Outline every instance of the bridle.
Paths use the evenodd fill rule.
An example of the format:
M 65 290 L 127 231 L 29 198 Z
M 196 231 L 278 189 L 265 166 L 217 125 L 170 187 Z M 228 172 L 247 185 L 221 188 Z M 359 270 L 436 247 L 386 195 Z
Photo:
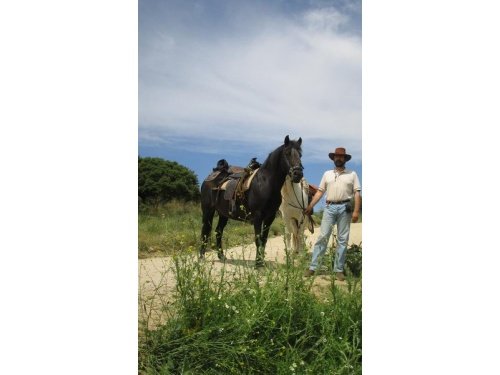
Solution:
M 303 193 L 300 202 L 299 198 L 296 193 L 293 184 L 294 184 L 292 180 L 290 180 L 290 184 L 295 197 L 296 201 L 299 206 L 297 206 L 289 202 L 287 203 L 291 206 L 298 209 L 305 210 L 306 206 L 304 200 L 304 198 Z M 301 179 L 300 183 L 301 187 L 300 185 L 301 192 L 302 192 L 303 186 L 303 182 Z M 301 204 L 302 202 L 302 206 Z
M 293 173 L 296 171 L 298 171 L 302 172 L 304 168 L 303 169 L 302 165 L 297 165 L 299 166 L 290 167 L 288 173 L 288 174 L 291 178 L 293 177 Z
M 301 219 L 299 224 L 299 228 L 303 224 L 305 217 L 304 212 L 306 208 L 306 205 L 304 201 L 303 188 L 303 181 L 301 178 L 300 185 L 301 195 L 302 199 L 300 200 L 295 191 L 293 184 L 294 184 L 293 179 L 293 174 L 298 171 L 302 172 L 304 168 L 300 160 L 300 155 L 299 158 L 299 162 L 297 166 L 292 166 L 285 152 L 285 160 L 289 167 L 288 174 L 290 178 L 290 182 L 292 190 L 296 199 L 296 201 L 299 206 L 297 206 L 288 201 L 288 203 L 290 206 L 301 210 Z M 298 151 L 292 148 L 291 152 L 296 152 L 300 154 Z
M 292 166 L 288 158 L 285 153 L 285 157 L 284 157 L 289 168 L 288 171 L 288 176 L 289 174 L 290 178 L 294 178 L 293 177 L 294 172 L 302 172 L 304 168 L 300 160 L 300 156 L 298 165 Z M 294 151 L 298 153 L 298 151 L 293 149 L 292 148 L 292 152 Z
M 304 201 L 303 186 L 303 180 L 300 181 L 300 189 L 301 193 L 300 194 L 302 199 L 302 205 L 300 206 L 301 203 L 295 191 L 294 186 L 293 187 L 294 182 L 290 179 L 290 182 L 292 190 L 296 199 L 297 204 L 299 204 L 299 206 L 297 206 L 289 202 L 288 203 L 290 206 L 301 210 L 301 214 L 302 212 L 300 223 L 297 225 L 300 227 L 304 221 L 305 217 L 304 210 L 305 212 L 306 206 Z

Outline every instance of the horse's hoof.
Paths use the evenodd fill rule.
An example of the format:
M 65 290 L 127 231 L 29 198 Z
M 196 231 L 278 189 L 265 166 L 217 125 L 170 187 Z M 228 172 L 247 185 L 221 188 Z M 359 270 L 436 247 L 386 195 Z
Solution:
M 265 266 L 264 262 L 256 262 L 255 267 L 255 269 L 263 269 Z
M 222 253 L 218 253 L 218 256 L 219 260 L 224 261 L 227 259 L 225 255 Z
M 205 258 L 205 254 L 204 253 L 200 253 L 199 256 L 199 260 L 204 260 Z

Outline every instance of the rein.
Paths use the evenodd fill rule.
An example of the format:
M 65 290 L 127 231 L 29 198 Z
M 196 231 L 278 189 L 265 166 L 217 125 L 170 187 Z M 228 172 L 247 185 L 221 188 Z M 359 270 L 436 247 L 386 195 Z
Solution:
M 304 197 L 302 193 L 302 206 L 297 206 L 289 202 L 288 204 L 293 207 L 299 209 L 305 210 L 306 206 L 305 207 Z M 300 205 L 300 202 L 298 197 L 293 186 L 293 183 L 290 179 L 290 183 L 292 187 L 292 190 L 296 199 L 297 203 Z M 301 192 L 302 190 L 302 182 L 303 184 L 302 180 L 300 183 L 301 187 Z
M 288 202 L 289 205 L 302 211 L 301 222 L 300 220 L 299 227 L 300 227 L 304 221 L 305 217 L 304 211 L 306 208 L 304 200 L 303 189 L 302 191 L 303 187 L 302 184 L 304 183 L 301 180 L 300 185 L 302 200 L 302 206 L 300 207 L 297 206 L 292 204 L 293 203 Z M 295 191 L 292 180 L 290 180 L 291 186 L 295 197 L 298 204 L 300 205 L 300 202 Z

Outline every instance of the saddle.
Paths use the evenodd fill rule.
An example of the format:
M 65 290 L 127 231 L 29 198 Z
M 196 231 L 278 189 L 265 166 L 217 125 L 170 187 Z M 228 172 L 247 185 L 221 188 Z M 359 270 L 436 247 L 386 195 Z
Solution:
M 229 166 L 224 159 L 219 160 L 213 171 L 204 181 L 212 190 L 223 192 L 223 199 L 229 201 L 230 215 L 232 216 L 236 216 L 237 209 L 236 200 L 244 200 L 244 193 L 248 190 L 257 170 L 258 170 L 261 164 L 255 160 L 257 159 L 253 157 L 247 167 Z
M 244 171 L 244 168 L 236 166 L 229 166 L 225 159 L 222 159 L 217 162 L 217 166 L 213 169 L 212 173 L 205 178 L 204 183 L 212 189 L 217 189 L 225 181 L 231 176 L 235 176 Z

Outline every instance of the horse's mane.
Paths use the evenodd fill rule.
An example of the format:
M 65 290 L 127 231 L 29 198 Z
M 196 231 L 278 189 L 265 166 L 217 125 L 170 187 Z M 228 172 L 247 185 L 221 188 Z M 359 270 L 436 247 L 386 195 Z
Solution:
M 285 145 L 281 145 L 269 154 L 268 156 L 262 164 L 261 167 L 262 168 L 266 169 L 273 165 L 275 165 L 273 166 L 279 165 L 280 157 L 280 156 L 282 152 L 285 147 Z M 295 148 L 300 153 L 298 154 L 302 154 L 301 146 L 299 145 L 297 141 L 291 140 L 290 139 L 289 147 Z

